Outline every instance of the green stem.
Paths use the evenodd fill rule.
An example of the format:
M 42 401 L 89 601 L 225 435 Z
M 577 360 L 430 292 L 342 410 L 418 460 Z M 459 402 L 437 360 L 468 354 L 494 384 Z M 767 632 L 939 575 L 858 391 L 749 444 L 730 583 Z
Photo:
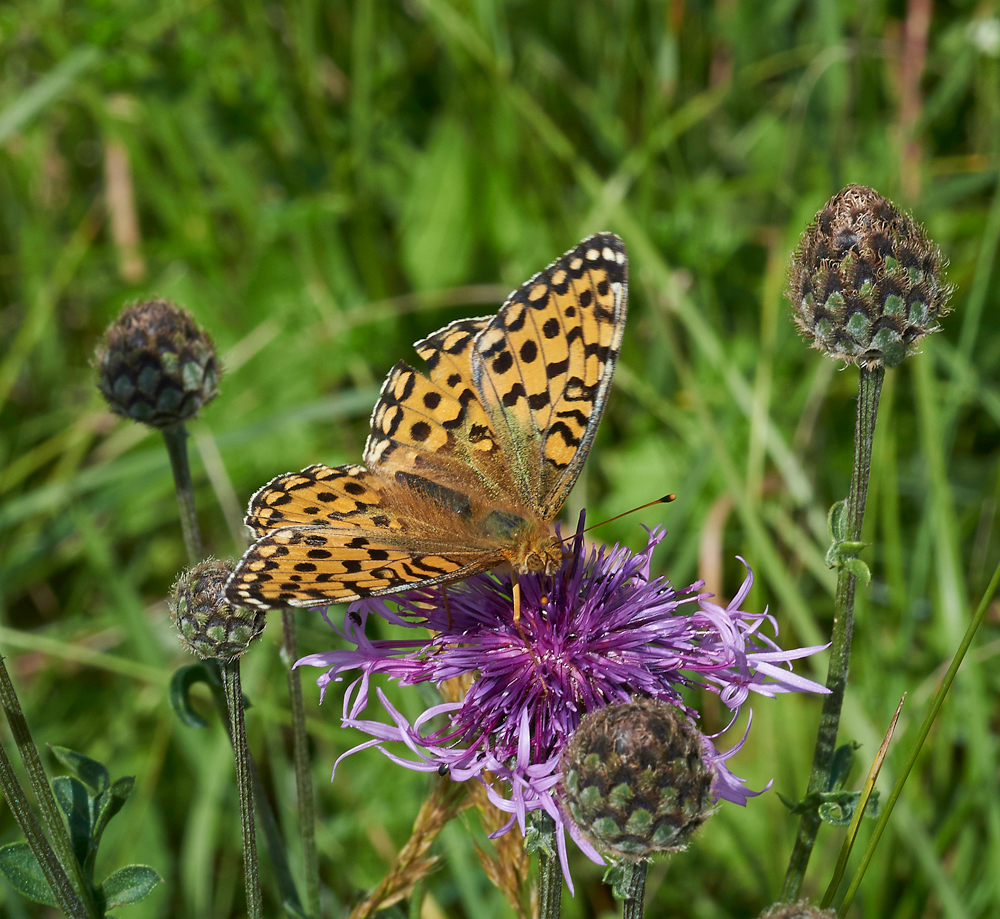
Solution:
M 284 844 L 272 806 L 252 755 L 249 754 L 250 764 L 256 808 L 272 868 L 283 905 L 290 908 L 293 914 L 303 912 L 300 899 L 288 865 Z M 210 685 L 216 706 L 223 717 L 231 742 L 233 742 L 233 735 L 228 716 L 228 702 L 226 693 L 213 681 Z M 216 660 L 206 660 L 205 666 L 218 666 L 221 674 L 221 662 Z
M 831 650 L 826 686 L 830 691 L 824 700 L 807 795 L 827 790 L 848 674 L 853 622 L 856 578 L 842 566 L 838 571 Z M 884 368 L 880 366 L 872 370 L 861 368 L 856 421 L 854 462 L 847 508 L 847 541 L 860 542 L 870 470 L 873 441 L 880 393 L 884 376 Z M 821 822 L 818 812 L 813 808 L 802 815 L 797 836 L 780 897 L 784 903 L 798 899 L 807 866 Z
M 310 767 L 305 710 L 299 673 L 293 666 L 297 657 L 296 625 L 294 611 L 290 609 L 282 609 L 283 634 L 282 657 L 287 668 L 287 675 L 293 731 L 293 754 L 296 779 L 299 825 L 304 855 L 307 910 L 311 917 L 320 917 L 320 889 L 318 859 L 315 837 L 315 812 L 313 788 Z
M 998 564 L 973 618 L 969 625 L 944 678 L 936 691 L 912 749 L 883 808 L 877 823 L 838 913 L 843 916 L 850 906 L 862 880 L 904 785 L 915 764 L 924 743 L 941 709 L 966 654 L 1000 584 L 1000 564 Z
M 644 859 L 633 863 L 630 867 L 630 875 L 628 881 L 627 894 L 623 906 L 623 919 L 643 919 L 644 909 L 645 884 L 648 865 L 648 861 Z
M 188 435 L 186 427 L 183 422 L 161 429 L 166 445 L 172 468 L 183 536 L 190 564 L 195 564 L 204 557 L 202 542 L 195 508 L 193 489 L 186 442 Z
M 561 902 L 563 879 L 558 858 L 554 822 L 547 814 L 535 817 L 535 824 L 544 840 L 543 844 L 538 848 L 539 866 L 538 919 L 559 919 L 561 912 Z
M 93 893 L 74 851 L 59 808 L 55 799 L 5 664 L 0 657 L 0 697 L 9 726 L 37 800 L 48 837 L 63 870 L 68 872 L 76 896 L 82 904 L 87 916 L 98 918 L 101 914 L 94 899 Z
M 244 856 L 246 897 L 249 919 L 262 919 L 262 902 L 256 844 L 254 816 L 254 799 L 250 755 L 246 736 L 239 659 L 221 661 L 220 666 L 226 693 L 236 766 L 240 805 L 241 822 Z
M 283 842 L 275 815 L 255 762 L 251 753 L 250 764 L 256 808 L 269 857 L 283 905 L 295 914 L 303 912 L 300 899 L 289 868 Z
M 0 746 L 0 786 L 10 808 L 24 835 L 30 849 L 37 860 L 60 908 L 72 919 L 89 919 L 99 913 L 89 914 L 73 887 L 48 841 L 42 831 L 15 775 L 12 764 L 5 751 Z

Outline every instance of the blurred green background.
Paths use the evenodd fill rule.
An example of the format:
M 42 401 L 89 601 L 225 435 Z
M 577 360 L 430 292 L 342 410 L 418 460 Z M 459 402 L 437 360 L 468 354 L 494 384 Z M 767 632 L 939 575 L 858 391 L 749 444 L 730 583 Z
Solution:
M 0 5 L 0 637 L 38 742 L 68 745 L 138 778 L 135 793 L 107 836 L 98 876 L 129 860 L 151 863 L 167 881 L 129 917 L 230 917 L 244 913 L 233 767 L 222 728 L 185 729 L 167 704 L 169 674 L 190 661 L 171 634 L 164 596 L 185 559 L 166 456 L 159 438 L 106 412 L 88 364 L 102 330 L 126 301 L 155 294 L 182 302 L 215 337 L 227 365 L 219 397 L 190 428 L 198 507 L 211 551 L 236 554 L 245 499 L 272 476 L 314 462 L 358 461 L 379 382 L 397 359 L 415 360 L 410 343 L 453 319 L 495 311 L 505 294 L 586 234 L 607 228 L 622 235 L 632 255 L 631 314 L 607 416 L 565 517 L 587 506 L 594 521 L 674 490 L 679 500 L 609 526 L 601 536 L 642 546 L 641 522 L 670 527 L 655 564 L 681 586 L 702 576 L 725 597 L 737 589 L 744 555 L 759 578 L 746 608 L 776 613 L 784 646 L 825 641 L 831 626 L 833 574 L 824 566 L 826 508 L 848 490 L 857 371 L 839 369 L 797 340 L 782 293 L 788 255 L 814 212 L 846 182 L 865 182 L 914 212 L 950 259 L 955 311 L 919 352 L 886 376 L 865 530 L 874 580 L 859 596 L 854 663 L 841 738 L 859 740 L 866 769 L 903 691 L 910 694 L 879 786 L 887 790 L 1000 553 L 997 530 L 1000 331 L 997 256 L 1000 228 L 1000 6 L 993 2 L 689 0 L 557 3 L 450 0 L 256 3 L 251 0 L 16 0 Z M 1000 616 L 993 609 L 909 783 L 855 905 L 855 915 L 975 917 L 1000 914 L 1000 800 L 997 759 Z M 819 708 L 816 699 L 757 700 L 749 743 L 729 764 L 758 789 L 773 777 L 775 791 L 717 814 L 688 851 L 651 870 L 649 916 L 752 917 L 777 894 L 796 825 L 774 793 L 797 797 L 805 788 Z M 305 674 L 320 815 L 318 835 L 330 915 L 377 882 L 406 838 L 428 782 L 368 750 L 327 780 L 335 757 L 362 738 L 339 728 L 339 687 L 320 709 L 311 671 Z M 243 665 L 251 736 L 299 870 L 286 690 L 274 626 Z M 480 871 L 465 817 L 446 828 L 435 848 L 445 859 L 428 883 L 423 918 L 513 916 Z M 614 907 L 596 866 L 575 856 L 576 898 L 564 904 L 568 917 L 611 916 Z M 826 888 L 843 832 L 824 828 L 806 885 L 812 896 Z M 331 633 L 316 615 L 299 615 L 302 653 L 332 648 Z M 0 913 L 13 919 L 50 914 L 26 905 L 0 881 Z M 7 808 L 1 810 L 0 842 L 19 838 Z M 416 693 L 391 693 L 406 714 L 421 710 Z M 825 658 L 798 668 L 822 680 Z M 737 741 L 745 717 L 719 744 Z

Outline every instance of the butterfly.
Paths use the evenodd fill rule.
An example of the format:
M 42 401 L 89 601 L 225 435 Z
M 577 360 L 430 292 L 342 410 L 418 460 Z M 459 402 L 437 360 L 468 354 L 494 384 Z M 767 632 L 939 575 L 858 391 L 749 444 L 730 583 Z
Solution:
M 519 612 L 517 574 L 558 572 L 564 555 L 561 542 L 548 531 L 579 475 L 605 407 L 626 321 L 628 268 L 625 244 L 615 235 L 602 233 L 588 237 L 512 293 L 496 315 L 455 321 L 413 346 L 429 368 L 427 375 L 400 361 L 388 374 L 373 412 L 362 465 L 313 466 L 275 478 L 251 497 L 246 522 L 256 537 L 226 584 L 227 598 L 236 606 L 271 609 L 340 603 L 457 581 L 486 570 L 505 567 L 514 577 L 515 621 Z

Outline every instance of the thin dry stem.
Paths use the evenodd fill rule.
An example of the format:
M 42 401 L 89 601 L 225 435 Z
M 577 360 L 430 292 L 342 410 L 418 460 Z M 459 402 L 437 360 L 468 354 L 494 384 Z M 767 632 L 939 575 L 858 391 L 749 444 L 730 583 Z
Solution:
M 499 889 L 520 919 L 529 919 L 530 914 L 525 903 L 525 882 L 529 879 L 530 861 L 524 847 L 523 837 L 518 832 L 510 831 L 492 841 L 494 849 L 492 853 L 476 844 L 476 850 L 485 873 L 491 882 Z M 482 824 L 488 830 L 501 826 L 509 820 L 509 816 L 494 805 L 489 799 L 484 785 L 477 782 L 469 782 L 469 798 L 479 812 Z M 535 899 L 529 891 L 529 902 Z M 487 782 L 490 776 L 485 776 Z
M 146 265 L 141 249 L 141 238 L 128 151 L 124 144 L 117 140 L 110 140 L 105 143 L 104 159 L 107 207 L 110 219 L 112 236 L 116 249 L 119 273 L 122 279 L 130 283 L 137 283 L 146 276 Z
M 438 856 L 426 856 L 428 849 L 446 824 L 471 803 L 466 794 L 465 783 L 455 783 L 445 776 L 437 779 L 428 797 L 423 804 L 417 816 L 409 839 L 397 856 L 388 874 L 368 898 L 354 908 L 348 919 L 365 919 L 408 896 L 416 883 L 428 875 L 438 860 Z
M 528 890 L 528 907 L 525 903 L 526 882 L 530 874 L 530 859 L 525 851 L 523 837 L 517 832 L 509 832 L 493 841 L 495 855 L 476 844 L 476 850 L 485 873 L 491 882 L 499 889 L 520 919 L 526 919 L 537 914 L 537 890 Z M 490 802 L 485 786 L 478 782 L 469 782 L 468 794 L 470 804 L 476 807 L 483 825 L 488 831 L 507 822 L 510 817 Z M 467 674 L 445 681 L 440 688 L 442 696 L 448 702 L 461 702 L 473 681 L 472 675 Z M 488 782 L 491 777 L 487 774 L 483 778 Z

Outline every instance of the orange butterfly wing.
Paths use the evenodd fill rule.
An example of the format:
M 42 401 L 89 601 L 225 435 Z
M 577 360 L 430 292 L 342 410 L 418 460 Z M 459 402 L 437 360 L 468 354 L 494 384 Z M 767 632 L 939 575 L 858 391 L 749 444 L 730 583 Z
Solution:
M 514 292 L 495 316 L 455 321 L 414 346 L 429 366 L 427 376 L 400 362 L 389 374 L 372 415 L 364 466 L 315 466 L 276 478 L 253 497 L 246 521 L 258 538 L 240 561 L 226 588 L 233 603 L 264 608 L 319 605 L 393 593 L 412 587 L 451 582 L 513 560 L 522 544 L 543 535 L 578 477 L 603 412 L 623 332 L 627 306 L 627 260 L 621 239 L 602 233 L 585 240 Z

